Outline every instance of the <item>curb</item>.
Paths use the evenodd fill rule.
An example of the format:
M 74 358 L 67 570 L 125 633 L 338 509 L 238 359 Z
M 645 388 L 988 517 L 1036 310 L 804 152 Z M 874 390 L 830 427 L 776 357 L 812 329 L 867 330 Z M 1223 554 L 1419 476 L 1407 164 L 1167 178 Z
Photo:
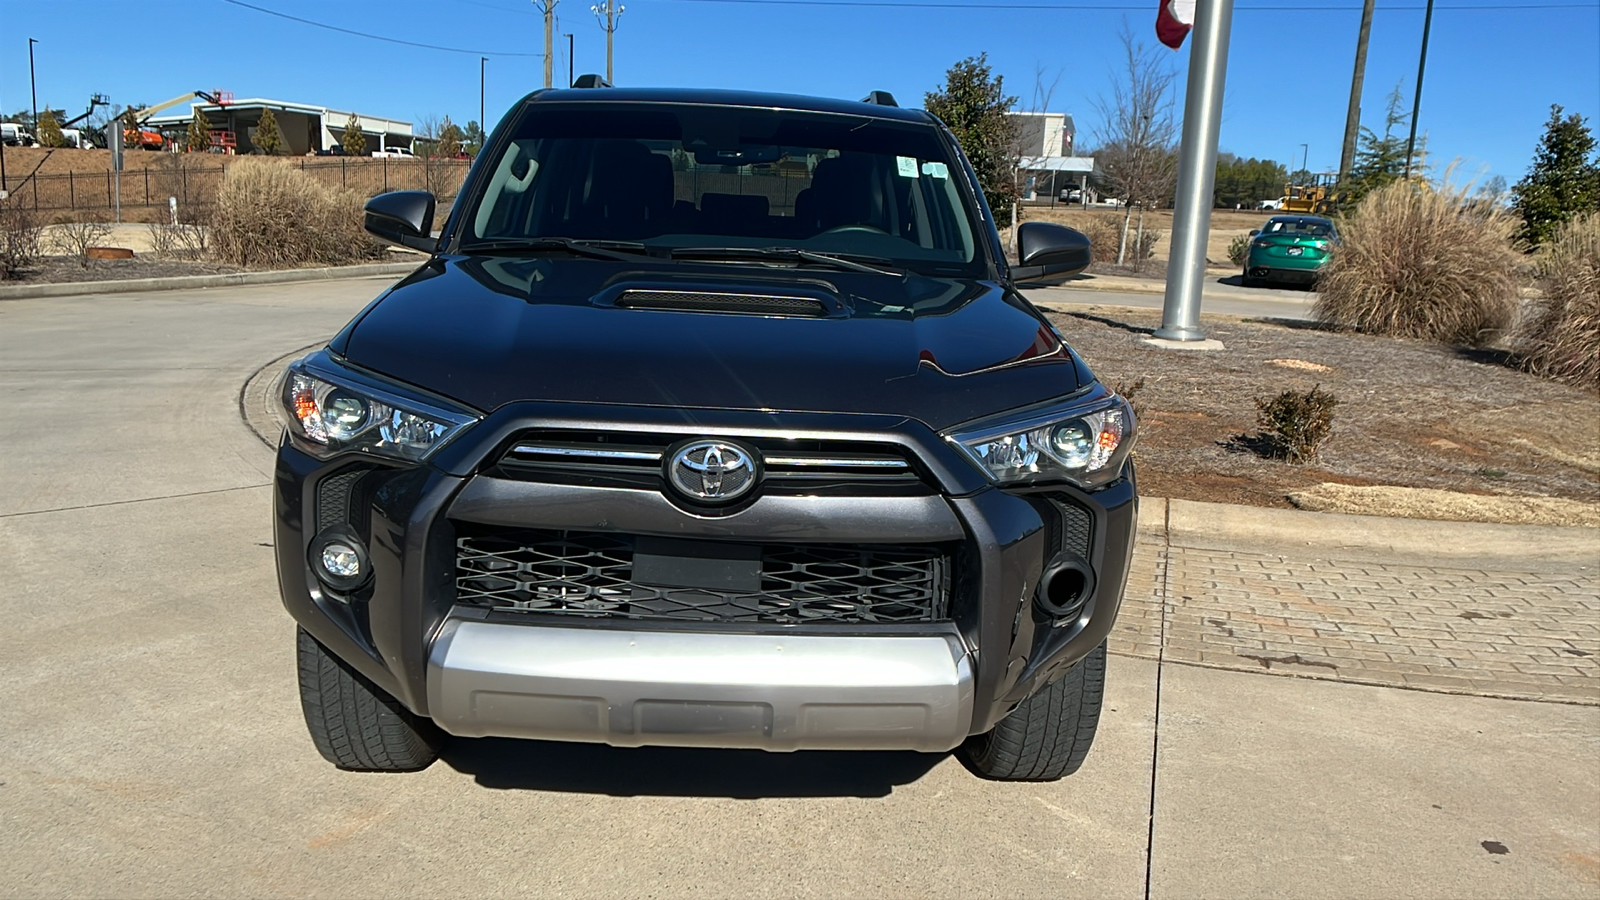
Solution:
M 403 262 L 306 269 L 100 281 L 0 286 L 0 301 L 9 300 L 100 294 L 259 285 L 360 278 L 409 274 L 420 266 L 420 262 Z

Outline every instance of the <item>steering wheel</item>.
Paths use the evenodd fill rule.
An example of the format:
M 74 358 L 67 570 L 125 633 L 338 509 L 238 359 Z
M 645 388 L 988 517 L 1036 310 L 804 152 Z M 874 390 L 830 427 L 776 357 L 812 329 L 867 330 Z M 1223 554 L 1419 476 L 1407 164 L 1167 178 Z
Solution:
M 828 235 L 841 233 L 856 232 L 864 232 L 888 235 L 887 231 L 872 225 L 862 224 L 849 224 L 834 227 L 823 231 L 822 234 Z

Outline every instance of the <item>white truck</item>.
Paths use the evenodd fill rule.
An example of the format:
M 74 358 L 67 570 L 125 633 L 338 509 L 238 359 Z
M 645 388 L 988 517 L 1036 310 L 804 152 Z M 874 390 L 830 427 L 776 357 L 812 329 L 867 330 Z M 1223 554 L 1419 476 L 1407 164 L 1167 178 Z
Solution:
M 36 142 L 34 136 L 17 123 L 0 123 L 0 141 L 9 146 L 33 146 Z

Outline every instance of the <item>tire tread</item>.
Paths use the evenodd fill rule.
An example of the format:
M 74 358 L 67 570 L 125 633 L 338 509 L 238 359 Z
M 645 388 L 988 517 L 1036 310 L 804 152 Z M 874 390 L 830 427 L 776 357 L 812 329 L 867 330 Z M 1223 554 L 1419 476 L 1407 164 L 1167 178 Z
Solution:
M 426 767 L 436 760 L 444 738 L 437 726 L 405 709 L 399 702 L 338 659 L 303 629 L 297 629 L 297 659 L 301 702 L 307 728 L 320 755 L 340 768 L 355 771 L 415 771 Z
M 1103 703 L 1107 647 L 1102 643 L 1058 680 L 1032 695 L 987 733 L 970 737 L 960 750 L 962 758 L 978 775 L 995 780 L 1020 781 L 1051 781 L 1075 773 L 1084 763 L 1093 741 Z

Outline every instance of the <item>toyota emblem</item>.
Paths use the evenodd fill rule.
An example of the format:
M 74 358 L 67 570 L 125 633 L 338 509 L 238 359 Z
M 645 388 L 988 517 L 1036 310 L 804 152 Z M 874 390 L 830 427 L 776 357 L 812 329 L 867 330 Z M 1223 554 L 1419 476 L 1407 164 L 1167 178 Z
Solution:
M 736 445 L 719 441 L 696 441 L 683 446 L 672 455 L 667 466 L 667 477 L 673 487 L 686 496 L 699 501 L 729 501 L 744 495 L 752 489 L 756 482 L 755 462 L 750 452 Z

